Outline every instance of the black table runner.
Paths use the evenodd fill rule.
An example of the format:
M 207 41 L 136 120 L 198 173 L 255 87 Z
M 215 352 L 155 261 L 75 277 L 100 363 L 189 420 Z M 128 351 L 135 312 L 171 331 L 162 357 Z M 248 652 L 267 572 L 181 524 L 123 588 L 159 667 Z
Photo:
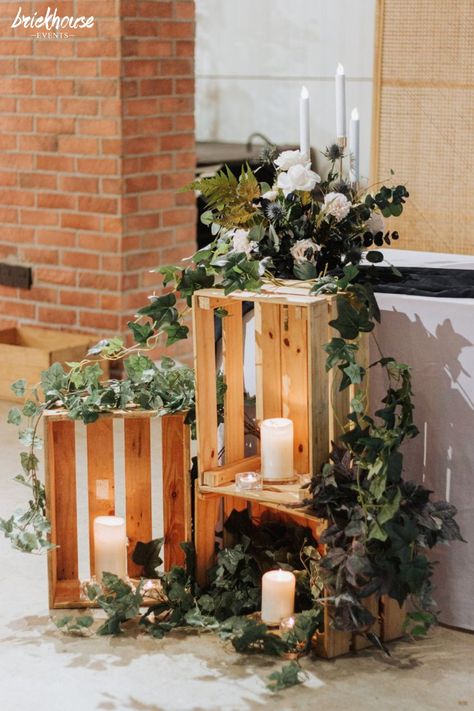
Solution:
M 390 267 L 377 267 L 378 283 L 374 284 L 374 291 L 381 293 L 403 294 L 436 298 L 474 298 L 474 270 L 462 269 L 410 267 L 396 267 L 402 276 L 395 276 Z M 363 267 L 362 272 L 367 268 Z

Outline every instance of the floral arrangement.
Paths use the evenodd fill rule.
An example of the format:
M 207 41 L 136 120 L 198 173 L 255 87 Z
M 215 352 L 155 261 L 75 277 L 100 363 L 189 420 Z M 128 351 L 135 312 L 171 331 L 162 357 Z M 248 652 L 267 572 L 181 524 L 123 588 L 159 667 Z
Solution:
M 255 288 L 261 277 L 289 279 L 313 280 L 348 264 L 360 264 L 363 250 L 373 245 L 389 245 L 400 236 L 396 232 L 385 228 L 384 218 L 401 215 L 408 194 L 404 186 L 382 187 L 373 194 L 369 192 L 361 193 L 356 185 L 345 182 L 336 171 L 336 162 L 341 159 L 340 149 L 335 145 L 325 151 L 330 163 L 329 172 L 325 180 L 312 170 L 308 158 L 298 150 L 285 151 L 278 155 L 267 153 L 266 160 L 272 162 L 276 172 L 274 185 L 259 183 L 256 174 L 246 167 L 238 179 L 228 170 L 221 170 L 214 176 L 195 181 L 190 187 L 201 192 L 208 205 L 208 210 L 202 217 L 203 222 L 210 225 L 215 239 L 213 245 L 198 252 L 193 259 L 196 263 L 218 268 L 224 275 L 224 286 L 227 292 L 237 288 Z M 384 259 L 380 252 L 371 251 L 366 254 L 370 263 Z M 243 274 L 250 274 L 248 279 L 242 278 L 240 265 L 247 262 L 258 265 L 258 269 L 243 267 Z
M 73 418 L 91 422 L 112 408 L 133 405 L 170 412 L 195 407 L 191 372 L 179 370 L 167 360 L 159 371 L 143 352 L 156 346 L 162 336 L 168 344 L 187 337 L 186 315 L 195 291 L 216 285 L 227 293 L 240 289 L 258 291 L 266 281 L 279 284 L 286 278 L 306 282 L 311 293 L 336 293 L 337 318 L 329 323 L 337 333 L 325 347 L 327 370 L 338 369 L 342 374 L 340 390 L 357 385 L 344 433 L 334 445 L 330 461 L 313 476 L 306 503 L 308 510 L 329 522 L 323 539 L 328 553 L 319 561 L 306 546 L 305 583 L 301 639 L 306 651 L 323 605 L 329 606 L 334 626 L 341 630 L 366 631 L 374 620 L 363 601 L 370 595 L 388 594 L 402 604 L 410 596 L 415 606 L 407 624 L 413 635 L 422 635 L 436 618 L 430 587 L 433 564 L 426 551 L 439 543 L 462 538 L 455 520 L 456 509 L 445 502 L 432 501 L 430 491 L 404 478 L 401 444 L 418 433 L 413 417 L 410 367 L 384 354 L 370 366 L 384 369 L 389 386 L 381 407 L 373 414 L 368 412 L 368 398 L 364 387 L 366 370 L 357 360 L 361 334 L 372 331 L 380 316 L 371 286 L 384 255 L 375 248 L 366 252 L 369 274 L 359 267 L 365 250 L 398 240 L 398 233 L 386 227 L 384 219 L 401 215 L 408 193 L 402 184 L 363 191 L 343 178 L 341 149 L 335 145 L 326 150 L 330 170 L 325 180 L 312 170 L 307 157 L 298 151 L 268 152 L 264 159 L 276 169 L 273 186 L 258 181 L 258 171 L 245 167 L 238 178 L 227 168 L 187 186 L 200 192 L 209 205 L 201 220 L 210 227 L 213 241 L 190 258 L 188 265 L 159 266 L 167 292 L 152 296 L 129 325 L 136 343 L 128 349 L 119 337 L 101 342 L 91 350 L 89 357 L 66 373 L 56 364 L 42 376 L 43 401 L 37 389 L 22 409 L 10 412 L 10 421 L 17 425 L 27 418 L 20 437 L 29 450 L 22 454 L 23 473 L 19 480 L 34 491 L 26 512 L 0 522 L 0 529 L 21 550 L 34 551 L 48 548 L 44 490 L 37 474 L 38 423 L 44 409 L 61 404 Z M 169 614 L 164 624 L 144 625 L 157 637 L 180 625 L 216 629 L 231 636 L 237 649 L 267 651 L 277 643 L 261 624 L 238 617 L 257 609 L 259 600 L 254 550 L 250 555 L 245 522 L 240 521 L 241 547 L 220 554 L 221 567 L 208 591 L 196 591 L 190 570 L 174 569 L 168 597 L 155 612 Z M 124 359 L 126 380 L 101 382 L 97 359 Z M 134 591 L 117 580 L 110 583 L 119 588 L 117 610 L 123 593 L 135 610 L 137 603 Z M 253 590 L 242 589 L 238 561 L 242 561 Z M 98 603 L 114 615 L 114 602 L 106 596 Z M 179 600 L 187 602 L 178 612 L 172 600 L 179 582 Z M 242 598 L 242 605 L 229 611 L 226 605 L 237 600 L 236 590 Z M 297 684 L 298 668 L 291 668 L 290 679 Z M 284 651 L 294 650 L 293 640 L 285 640 Z M 224 619 L 228 611 L 232 615 L 230 627 Z M 178 309 L 179 296 L 188 304 Z M 15 384 L 17 394 L 24 389 L 21 383 Z M 116 618 L 111 630 L 119 631 Z

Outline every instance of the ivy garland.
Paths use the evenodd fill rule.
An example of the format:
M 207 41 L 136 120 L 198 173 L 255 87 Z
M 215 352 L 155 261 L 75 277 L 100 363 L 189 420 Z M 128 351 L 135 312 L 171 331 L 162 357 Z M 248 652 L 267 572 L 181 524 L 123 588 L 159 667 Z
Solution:
M 270 156 L 277 168 L 275 186 L 260 184 L 248 166 L 237 179 L 227 170 L 191 185 L 206 197 L 210 209 L 203 217 L 215 236 L 214 243 L 194 255 L 188 267 L 166 266 L 158 269 L 171 292 L 151 298 L 129 325 L 136 344 L 127 350 L 120 338 L 101 341 L 81 363 L 72 363 L 67 374 L 58 363 L 43 373 L 42 381 L 22 408 L 10 410 L 9 421 L 20 426 L 20 439 L 27 449 L 20 455 L 23 473 L 15 478 L 32 492 L 27 509 L 0 521 L 0 528 L 16 548 L 35 553 L 49 548 L 44 489 L 38 475 L 38 425 L 45 410 L 62 406 L 71 418 L 90 423 L 111 409 L 133 407 L 169 412 L 188 410 L 191 424 L 194 418 L 194 374 L 190 369 L 177 366 L 171 359 L 163 359 L 160 369 L 144 354 L 164 336 L 168 345 L 188 336 L 186 318 L 194 291 L 218 285 L 227 294 L 239 289 L 259 291 L 267 280 L 279 285 L 282 278 L 295 277 L 308 283 L 311 294 L 336 294 L 338 317 L 329 323 L 337 333 L 325 347 L 328 371 L 336 367 L 342 374 L 340 389 L 357 386 L 345 432 L 332 449 L 330 460 L 313 478 L 306 506 L 329 524 L 321 540 L 327 546 L 327 555 L 320 560 L 313 542 L 299 547 L 300 567 L 285 563 L 298 571 L 300 610 L 295 631 L 287 638 L 269 634 L 265 626 L 245 614 L 257 610 L 262 566 L 256 533 L 240 518 L 235 530 L 240 540 L 234 548 L 220 552 L 209 590 L 198 591 L 192 575 L 189 549 L 187 567 L 174 569 L 162 577 L 164 600 L 141 617 L 141 626 L 158 638 L 177 626 L 188 625 L 217 630 L 240 651 L 255 650 L 282 653 L 305 649 L 320 620 L 322 604 L 329 605 L 335 628 L 354 631 L 365 630 L 374 620 L 362 603 L 370 594 L 387 594 L 402 604 L 411 595 L 415 608 L 410 623 L 412 635 L 424 634 L 436 617 L 431 592 L 432 563 L 426 552 L 436 544 L 462 538 L 455 520 L 456 509 L 445 502 L 433 502 L 428 490 L 403 478 L 402 442 L 418 434 L 414 424 L 410 367 L 382 354 L 369 368 L 383 368 L 389 385 L 380 409 L 371 416 L 363 386 L 367 371 L 357 362 L 360 334 L 372 332 L 380 316 L 371 285 L 377 278 L 375 266 L 364 273 L 359 266 L 363 248 L 398 239 L 398 233 L 385 231 L 380 217 L 399 216 L 408 194 L 403 186 L 383 187 L 373 194 L 359 195 L 333 171 L 340 150 L 335 145 L 326 151 L 332 166 L 324 182 L 303 163 L 303 156 Z M 137 616 L 143 592 L 109 575 L 104 591 L 91 587 L 88 593 L 109 615 L 100 633 L 118 633 L 123 623 Z M 124 360 L 126 379 L 101 381 L 100 360 Z M 304 190 L 285 191 L 294 159 L 305 173 L 307 186 Z M 289 666 L 272 680 L 275 688 L 300 681 L 299 667 Z M 89 617 L 65 618 L 61 626 L 75 634 L 90 629 Z M 265 553 L 268 565 L 283 565 L 270 538 Z M 374 249 L 367 254 L 368 262 L 379 263 L 384 256 Z M 19 381 L 13 387 L 17 396 L 25 393 L 25 382 Z M 225 385 L 219 379 L 220 418 Z M 179 312 L 177 296 L 188 304 Z

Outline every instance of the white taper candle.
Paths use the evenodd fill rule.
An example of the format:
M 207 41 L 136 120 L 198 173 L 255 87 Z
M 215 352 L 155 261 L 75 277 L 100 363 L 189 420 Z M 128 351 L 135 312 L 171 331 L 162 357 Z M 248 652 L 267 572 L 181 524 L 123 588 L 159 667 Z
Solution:
M 335 78 L 336 96 L 336 134 L 337 138 L 346 137 L 346 105 L 345 82 L 345 74 L 343 65 L 339 63 L 337 69 Z
M 360 123 L 358 109 L 354 108 L 351 113 L 350 129 L 349 136 L 350 166 L 350 178 L 352 183 L 358 183 L 360 176 Z
M 300 152 L 305 155 L 310 159 L 310 102 L 308 90 L 304 85 L 301 90 L 300 99 Z

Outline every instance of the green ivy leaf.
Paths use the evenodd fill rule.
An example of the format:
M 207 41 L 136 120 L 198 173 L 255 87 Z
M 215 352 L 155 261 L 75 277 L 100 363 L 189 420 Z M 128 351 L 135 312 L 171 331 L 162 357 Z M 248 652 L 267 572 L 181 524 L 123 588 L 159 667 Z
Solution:
M 7 418 L 7 422 L 8 424 L 12 424 L 16 426 L 20 425 L 22 419 L 22 415 L 20 410 L 18 408 L 14 407 L 9 410 Z
M 134 338 L 137 343 L 141 345 L 145 345 L 150 337 L 154 335 L 154 331 L 149 323 L 142 324 L 135 322 L 129 322 L 128 326 L 132 332 Z
M 275 693 L 294 686 L 303 683 L 306 675 L 297 662 L 293 660 L 282 667 L 280 671 L 272 672 L 268 677 L 267 689 Z
M 16 381 L 11 385 L 11 389 L 15 396 L 20 397 L 24 397 L 26 390 L 27 385 L 27 381 L 24 379 L 20 379 Z

